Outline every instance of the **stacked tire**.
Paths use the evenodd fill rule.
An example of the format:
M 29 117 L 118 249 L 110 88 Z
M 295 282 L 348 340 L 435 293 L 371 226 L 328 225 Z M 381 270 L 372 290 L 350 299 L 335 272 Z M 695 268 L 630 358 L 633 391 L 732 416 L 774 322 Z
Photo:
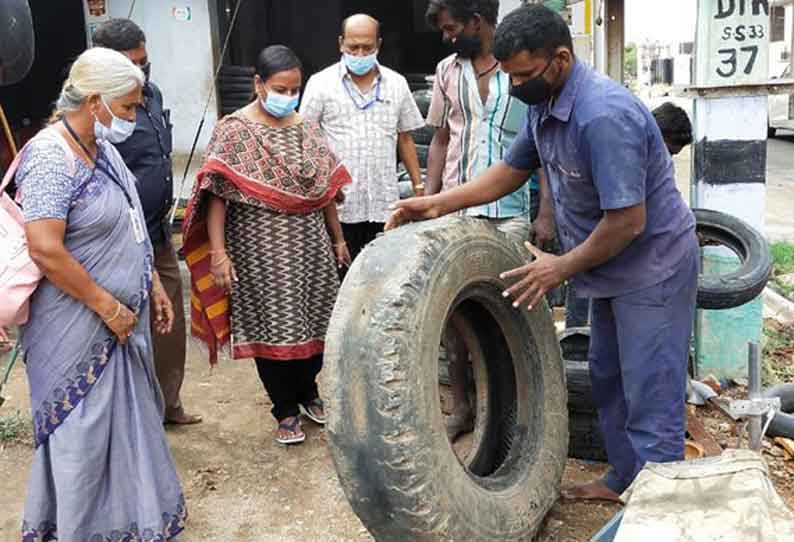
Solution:
M 413 135 L 416 145 L 419 162 L 421 168 L 427 168 L 427 159 L 429 152 L 429 146 L 432 140 L 434 129 L 428 126 L 424 127 L 414 131 Z M 418 106 L 423 118 L 427 120 L 432 94 L 432 90 L 428 89 L 418 90 L 413 92 L 414 99 Z
M 254 92 L 254 80 L 255 68 L 250 66 L 223 65 L 220 70 L 218 80 L 218 95 L 220 99 L 220 110 L 222 116 L 230 114 L 251 102 Z

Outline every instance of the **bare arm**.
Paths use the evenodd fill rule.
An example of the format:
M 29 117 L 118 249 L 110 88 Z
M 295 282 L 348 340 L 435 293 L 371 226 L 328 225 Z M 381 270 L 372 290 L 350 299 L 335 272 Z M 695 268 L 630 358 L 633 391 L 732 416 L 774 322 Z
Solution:
M 233 265 L 225 249 L 225 228 L 226 204 L 224 200 L 214 195 L 210 195 L 207 213 L 207 226 L 210 248 L 210 270 L 217 286 L 227 292 L 231 292 L 232 284 L 237 278 Z
M 422 178 L 415 144 L 411 132 L 402 132 L 398 134 L 398 152 L 410 176 L 414 190 L 417 195 L 423 195 L 421 188 L 422 182 Z
M 441 191 L 443 180 L 443 174 L 450 137 L 450 132 L 448 126 L 436 129 L 430 144 L 426 177 L 426 195 L 432 195 Z
M 472 181 L 448 191 L 437 194 L 431 197 L 436 198 L 443 215 L 462 209 L 486 204 L 497 200 L 517 190 L 529 178 L 529 171 L 516 169 L 510 166 L 505 161 L 500 161 L 487 169 Z
M 583 243 L 561 257 L 565 271 L 566 279 L 576 274 L 596 267 L 608 261 L 617 255 L 645 230 L 646 220 L 646 205 L 642 203 L 634 206 L 622 209 L 605 211 L 604 215 L 590 235 Z
M 334 253 L 339 268 L 346 267 L 351 264 L 351 257 L 345 241 L 342 228 L 338 216 L 337 206 L 335 202 L 331 202 L 324 210 L 324 216 L 327 230 L 332 240 Z
M 518 282 L 508 288 L 505 294 L 516 298 L 513 306 L 517 307 L 529 299 L 530 309 L 540 301 L 546 292 L 573 276 L 598 266 L 614 258 L 645 230 L 646 212 L 644 202 L 628 208 L 606 211 L 594 230 L 583 243 L 564 255 L 558 256 L 541 251 L 529 243 L 525 244 L 536 259 L 525 265 L 502 274 L 502 278 L 519 278 Z
M 97 284 L 91 276 L 66 248 L 63 243 L 66 226 L 66 221 L 57 219 L 44 219 L 31 222 L 25 228 L 30 256 L 43 273 L 56 287 L 85 305 L 99 316 L 119 338 L 120 342 L 124 343 L 134 327 L 137 320 L 133 313 L 109 292 Z

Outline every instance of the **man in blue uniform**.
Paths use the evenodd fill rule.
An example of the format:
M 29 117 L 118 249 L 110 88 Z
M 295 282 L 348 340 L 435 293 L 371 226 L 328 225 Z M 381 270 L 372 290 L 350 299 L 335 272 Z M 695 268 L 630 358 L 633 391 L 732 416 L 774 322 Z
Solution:
M 172 332 L 167 335 L 153 334 L 153 341 L 156 371 L 166 404 L 165 422 L 176 424 L 191 424 L 201 422 L 201 417 L 185 413 L 180 400 L 180 392 L 184 377 L 186 358 L 186 330 L 181 281 L 177 257 L 172 245 L 168 214 L 173 202 L 173 183 L 171 158 L 172 142 L 170 112 L 164 108 L 162 93 L 149 79 L 150 68 L 144 32 L 132 21 L 118 18 L 105 22 L 97 30 L 93 38 L 94 44 L 121 52 L 144 71 L 146 81 L 142 90 L 143 100 L 137 111 L 135 132 L 128 139 L 116 146 L 128 167 L 136 177 L 138 191 L 144 211 L 147 228 L 155 253 L 155 267 L 174 308 L 174 322 Z
M 535 259 L 521 268 L 506 272 L 503 277 L 517 280 L 504 294 L 513 297 L 516 304 L 536 305 L 547 291 L 570 278 L 581 295 L 592 298 L 592 333 L 589 359 L 593 392 L 612 470 L 600 481 L 565 489 L 563 498 L 617 500 L 647 461 L 665 462 L 683 459 L 685 398 L 689 344 L 695 307 L 699 254 L 694 218 L 675 186 L 671 159 L 651 112 L 625 88 L 593 71 L 574 56 L 569 28 L 558 14 L 540 5 L 522 7 L 506 17 L 496 31 L 494 54 L 511 78 L 513 96 L 531 105 L 525 125 L 505 158 L 465 185 L 437 195 L 400 202 L 388 225 L 393 228 L 407 221 L 433 218 L 459 209 L 490 202 L 516 189 L 541 163 L 547 174 L 539 189 L 553 201 L 557 235 L 564 253 L 556 257 L 527 244 Z

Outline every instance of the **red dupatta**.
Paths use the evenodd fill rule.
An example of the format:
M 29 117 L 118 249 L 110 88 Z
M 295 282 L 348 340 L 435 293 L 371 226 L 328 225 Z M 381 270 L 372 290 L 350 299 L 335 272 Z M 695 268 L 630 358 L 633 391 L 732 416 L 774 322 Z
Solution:
M 270 152 L 266 136 L 258 132 L 256 123 L 237 115 L 230 115 L 220 121 L 214 131 L 188 205 L 183 226 L 183 248 L 187 264 L 191 274 L 191 334 L 207 345 L 212 365 L 217 364 L 218 350 L 230 340 L 229 295 L 216 286 L 210 271 L 209 239 L 206 221 L 206 202 L 209 187 L 220 177 L 225 181 L 224 187 L 230 199 L 246 202 L 254 200 L 275 211 L 290 214 L 307 214 L 324 208 L 332 203 L 338 191 L 352 180 L 349 173 L 332 152 L 322 131 L 316 123 L 305 121 L 301 124 L 303 132 L 301 160 L 291 160 L 282 154 Z

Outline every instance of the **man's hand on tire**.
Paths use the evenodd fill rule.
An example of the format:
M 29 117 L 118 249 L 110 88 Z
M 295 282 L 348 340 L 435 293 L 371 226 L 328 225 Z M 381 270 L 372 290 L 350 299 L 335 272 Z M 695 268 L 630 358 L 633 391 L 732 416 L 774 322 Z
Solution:
M 394 211 L 387 221 L 385 228 L 386 231 L 398 228 L 404 224 L 416 221 L 422 221 L 437 218 L 445 214 L 435 195 L 427 197 L 418 197 L 412 198 L 395 203 L 392 207 Z
M 528 307 L 530 310 L 539 302 L 548 291 L 560 285 L 570 276 L 565 267 L 565 261 L 562 257 L 541 251 L 529 242 L 524 245 L 535 258 L 529 263 L 520 267 L 501 274 L 502 279 L 516 278 L 520 279 L 503 293 L 504 297 L 511 297 L 515 299 L 513 306 L 518 308 L 529 299 Z

